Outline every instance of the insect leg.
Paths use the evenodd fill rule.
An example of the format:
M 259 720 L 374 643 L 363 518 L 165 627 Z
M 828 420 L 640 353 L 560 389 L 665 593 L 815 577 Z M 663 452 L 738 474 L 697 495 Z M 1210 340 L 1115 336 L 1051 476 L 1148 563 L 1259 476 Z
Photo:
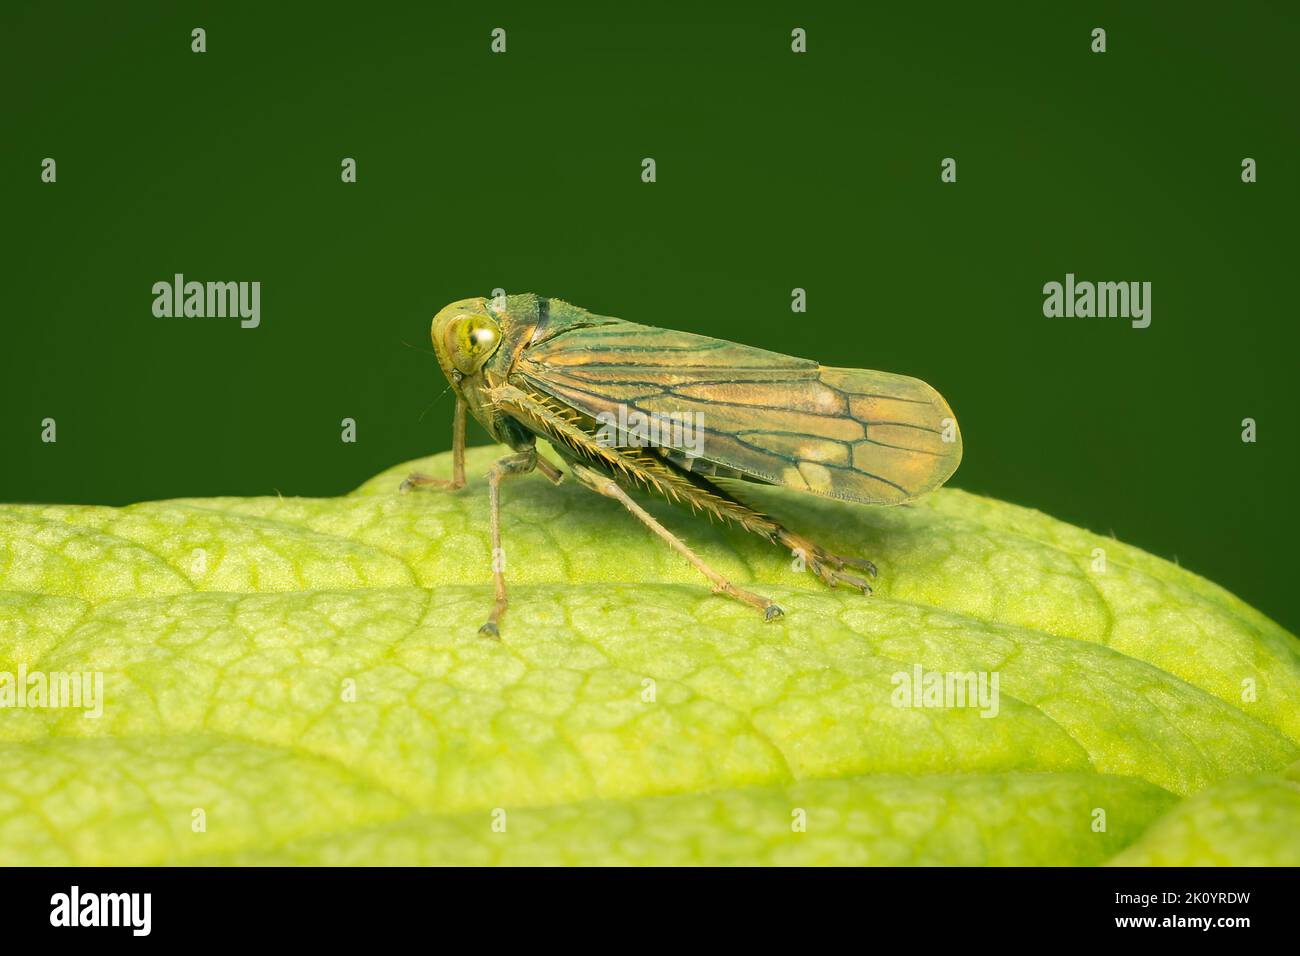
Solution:
M 696 482 L 711 492 L 711 498 L 702 499 L 704 508 L 717 508 L 716 501 L 729 502 L 733 507 L 725 515 L 745 529 L 783 547 L 800 556 L 817 576 L 830 587 L 843 585 L 860 590 L 865 596 L 873 591 L 866 578 L 843 571 L 845 567 L 863 571 L 868 577 L 875 578 L 877 574 L 876 566 L 868 560 L 834 554 L 809 539 L 786 528 L 769 516 L 755 512 L 732 494 L 704 478 L 697 476 Z
M 499 509 L 499 486 L 504 477 L 529 473 L 537 466 L 538 456 L 534 447 L 498 460 L 488 472 L 492 558 L 495 593 L 495 604 L 487 622 L 478 630 L 481 635 L 499 640 L 499 622 L 507 607 L 507 600 L 503 569 L 504 552 L 501 547 Z
M 714 593 L 724 593 L 763 611 L 765 620 L 771 621 L 784 615 L 782 609 L 771 600 L 737 587 L 711 568 L 686 545 L 639 505 L 612 479 L 584 466 L 573 463 L 573 474 L 585 485 L 600 494 L 618 501 L 657 535 L 684 557 L 713 583 Z
M 563 473 L 558 467 L 553 464 L 544 456 L 539 453 L 537 456 L 537 468 L 543 475 L 555 485 L 561 484 L 563 477 Z
M 845 566 L 861 570 L 874 579 L 878 572 L 874 564 L 867 560 L 841 556 L 827 551 L 805 537 L 778 526 L 776 538 L 783 545 L 800 556 L 824 583 L 832 587 L 842 584 L 858 589 L 865 595 L 871 594 L 872 588 L 864 578 L 843 572 Z
M 457 490 L 465 485 L 465 444 L 466 406 L 463 400 L 457 397 L 453 421 L 453 476 L 450 480 L 437 478 L 418 472 L 411 473 L 400 485 L 399 492 L 405 493 L 416 487 L 429 486 L 441 490 Z

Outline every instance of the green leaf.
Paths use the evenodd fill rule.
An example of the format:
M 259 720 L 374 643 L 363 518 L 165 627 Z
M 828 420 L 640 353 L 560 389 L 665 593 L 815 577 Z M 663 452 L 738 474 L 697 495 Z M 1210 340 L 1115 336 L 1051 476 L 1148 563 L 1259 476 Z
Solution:
M 1297 836 L 1297 822 L 1300 818 L 1300 764 L 1295 764 L 1283 775 L 1224 781 L 1184 801 L 1171 812 L 1156 821 L 1138 841 L 1110 861 L 1113 865 L 1140 866 L 1300 866 L 1300 840 Z
M 750 863 L 1033 864 L 1295 862 L 1300 851 L 1300 802 L 1283 769 L 1300 757 L 1300 643 L 1224 590 L 1156 557 L 1029 510 L 947 489 L 911 507 L 863 508 L 770 489 L 745 489 L 745 496 L 834 551 L 873 558 L 881 569 L 876 596 L 827 590 L 772 545 L 655 502 L 647 505 L 721 573 L 779 600 L 787 617 L 767 625 L 753 609 L 711 594 L 702 578 L 618 506 L 570 481 L 558 488 L 533 475 L 503 485 L 503 536 L 511 601 L 499 643 L 476 635 L 492 602 L 486 486 L 398 495 L 398 482 L 412 468 L 448 474 L 448 455 L 394 468 L 342 498 L 183 499 L 124 507 L 0 505 L 0 672 L 102 672 L 104 712 L 16 706 L 0 710 L 0 864 L 305 863 Z M 999 678 L 996 716 L 973 706 L 897 707 L 897 677 L 924 672 L 983 672 Z M 501 448 L 471 450 L 470 474 L 480 476 Z

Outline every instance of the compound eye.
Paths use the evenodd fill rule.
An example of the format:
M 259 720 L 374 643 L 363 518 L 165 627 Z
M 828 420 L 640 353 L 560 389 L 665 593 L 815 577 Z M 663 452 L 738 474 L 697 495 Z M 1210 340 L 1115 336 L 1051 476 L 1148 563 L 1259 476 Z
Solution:
M 470 375 L 477 371 L 495 351 L 500 341 L 500 331 L 496 321 L 489 316 L 481 314 L 471 314 L 456 319 L 448 329 L 450 351 L 454 367 L 465 375 Z

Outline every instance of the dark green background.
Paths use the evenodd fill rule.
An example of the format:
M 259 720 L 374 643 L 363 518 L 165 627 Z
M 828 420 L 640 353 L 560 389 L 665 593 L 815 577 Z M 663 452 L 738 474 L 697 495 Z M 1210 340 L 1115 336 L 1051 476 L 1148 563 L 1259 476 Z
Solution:
M 1031 506 L 1178 560 L 1295 627 L 1296 417 L 1297 27 L 1293 4 L 1235 4 L 1214 13 L 1179 4 L 1025 4 L 994 11 L 929 4 L 774 5 L 470 5 L 84 4 L 5 2 L 3 14 L 3 379 L 0 383 L 0 500 L 117 503 L 175 495 L 337 495 L 393 463 L 450 447 L 450 397 L 420 415 L 445 386 L 427 347 L 428 317 L 445 302 L 495 288 L 548 294 L 631 320 L 716 335 L 835 364 L 896 370 L 924 377 L 948 396 L 962 424 L 967 453 L 954 485 Z M 1069 271 L 1083 279 L 1152 281 L 1153 325 L 1141 331 L 1120 320 L 1043 318 L 1041 286 Z M 263 323 L 153 318 L 151 285 L 178 272 L 197 280 L 261 280 Z M 808 289 L 809 314 L 790 314 L 792 287 Z M 791 27 L 808 29 L 809 53 L 789 52 Z M 508 29 L 508 53 L 489 54 L 492 27 Z M 359 183 L 339 182 L 343 156 L 358 159 Z M 939 183 L 942 157 L 958 159 L 958 183 Z M 1259 161 L 1259 183 L 1240 183 L 1242 157 Z M 1089 52 L 1092 27 L 1108 29 L 1109 52 Z M 38 181 L 43 157 L 58 160 L 58 184 Z M 39 442 L 43 417 L 58 420 L 58 444 Z M 340 442 L 341 418 L 358 420 L 358 444 Z M 192 27 L 207 28 L 208 53 L 190 52 Z M 1240 421 L 1258 420 L 1259 443 L 1242 444 Z M 644 156 L 658 160 L 658 183 L 639 181 Z

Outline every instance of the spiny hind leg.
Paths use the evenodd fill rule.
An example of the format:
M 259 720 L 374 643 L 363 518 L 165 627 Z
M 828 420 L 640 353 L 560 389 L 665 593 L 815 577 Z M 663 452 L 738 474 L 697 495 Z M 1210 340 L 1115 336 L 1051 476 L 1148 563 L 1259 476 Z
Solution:
M 713 584 L 713 592 L 727 595 L 761 610 L 766 621 L 770 621 L 783 616 L 783 610 L 771 600 L 737 587 L 709 566 L 684 543 L 633 500 L 613 479 L 583 465 L 573 464 L 573 474 L 585 485 L 600 494 L 618 501 L 657 535 L 683 556 Z
M 802 558 L 810 569 L 827 585 L 833 587 L 843 585 L 858 589 L 865 595 L 872 594 L 872 588 L 865 578 L 844 571 L 845 567 L 860 570 L 873 579 L 877 576 L 876 566 L 869 560 L 841 556 L 828 551 L 803 536 L 778 526 L 776 540 Z
M 868 595 L 873 591 L 866 578 L 844 571 L 846 567 L 862 571 L 871 578 L 877 577 L 877 568 L 868 560 L 837 555 L 823 548 L 802 535 L 791 531 L 769 516 L 756 511 L 735 497 L 729 489 L 724 489 L 700 476 L 696 476 L 695 483 L 707 491 L 707 495 L 688 501 L 707 511 L 733 521 L 746 530 L 774 543 L 782 545 L 801 558 L 823 582 L 832 587 L 843 585 L 857 589 Z

